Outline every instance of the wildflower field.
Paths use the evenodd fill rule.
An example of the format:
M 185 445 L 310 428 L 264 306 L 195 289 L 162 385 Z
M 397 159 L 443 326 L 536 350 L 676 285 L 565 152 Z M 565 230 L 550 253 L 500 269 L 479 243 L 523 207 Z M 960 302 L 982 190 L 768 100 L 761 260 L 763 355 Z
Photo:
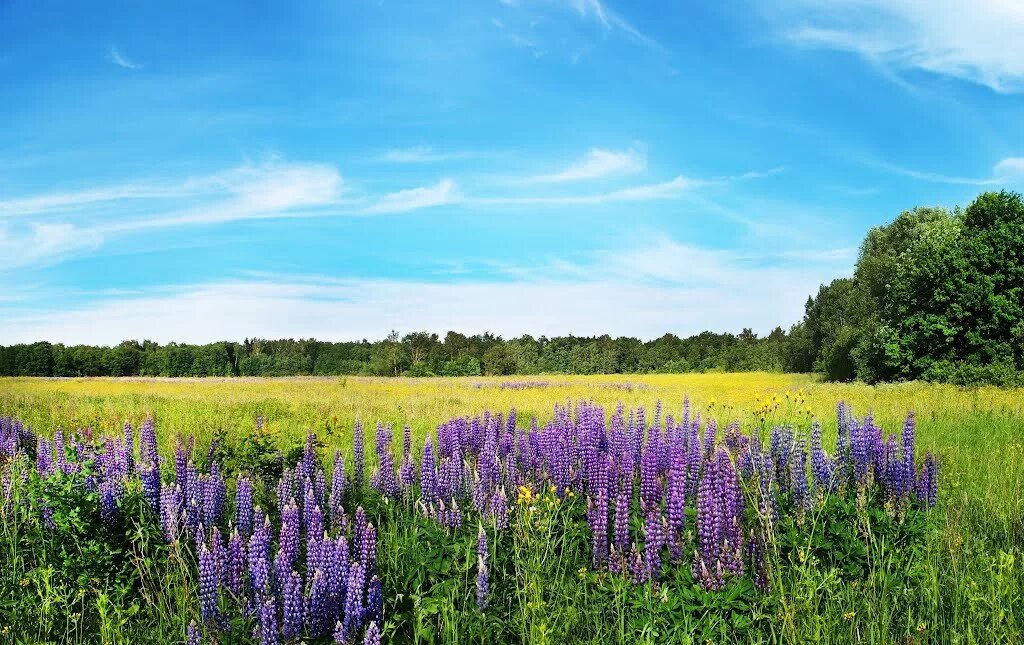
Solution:
M 414 379 L 0 379 L 0 462 L 4 477 L 0 525 L 0 642 L 270 643 L 489 642 L 567 643 L 788 642 L 1015 643 L 1024 633 L 1024 390 L 915 384 L 871 386 L 822 383 L 804 374 L 721 374 Z

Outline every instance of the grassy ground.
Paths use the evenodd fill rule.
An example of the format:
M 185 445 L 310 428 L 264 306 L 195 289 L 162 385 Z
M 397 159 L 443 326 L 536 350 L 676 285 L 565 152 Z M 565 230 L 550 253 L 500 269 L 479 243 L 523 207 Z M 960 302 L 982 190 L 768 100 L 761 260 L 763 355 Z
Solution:
M 697 374 L 689 375 L 434 379 L 308 378 L 271 379 L 121 379 L 0 379 L 0 415 L 15 415 L 44 434 L 59 426 L 113 430 L 129 419 L 135 426 L 148 414 L 155 416 L 165 450 L 177 433 L 197 435 L 200 448 L 217 429 L 241 440 L 253 429 L 255 416 L 263 415 L 284 449 L 300 441 L 308 429 L 316 430 L 327 445 L 349 446 L 353 420 L 411 425 L 416 443 L 438 424 L 454 416 L 516 408 L 520 419 L 548 419 L 555 403 L 587 398 L 612 409 L 617 403 L 652 406 L 659 400 L 667 413 L 679 414 L 684 395 L 700 410 L 725 422 L 738 418 L 743 424 L 794 422 L 807 426 L 815 418 L 825 425 L 826 445 L 833 445 L 836 401 L 847 400 L 859 416 L 871 410 L 886 432 L 897 432 L 908 410 L 917 413 L 919 451 L 933 450 L 940 459 L 942 529 L 930 538 L 921 559 L 921 577 L 908 587 L 881 572 L 862 585 L 843 583 L 814 566 L 788 575 L 776 591 L 775 614 L 754 640 L 843 641 L 1020 642 L 1024 620 L 1024 391 L 992 388 L 968 389 L 917 383 L 874 387 L 821 383 L 811 376 L 771 374 Z M 582 627 L 595 616 L 608 617 L 605 607 L 589 604 L 584 593 L 578 604 L 550 614 L 562 623 L 554 633 L 573 626 L 597 640 L 615 637 Z M 546 593 L 583 594 L 568 570 L 552 581 Z M 501 387 L 531 381 L 532 388 Z

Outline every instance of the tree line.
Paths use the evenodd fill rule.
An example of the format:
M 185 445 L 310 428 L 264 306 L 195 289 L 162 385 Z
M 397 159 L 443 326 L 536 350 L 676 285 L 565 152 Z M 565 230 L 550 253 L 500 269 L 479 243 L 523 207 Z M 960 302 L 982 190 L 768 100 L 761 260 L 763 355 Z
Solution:
M 871 229 L 862 243 L 853 276 L 832 281 L 807 300 L 804 318 L 788 330 L 778 327 L 762 338 L 747 328 L 738 334 L 706 332 L 685 338 L 669 333 L 649 342 L 630 337 L 523 337 L 507 339 L 488 333 L 468 336 L 451 330 L 442 338 L 430 332 L 392 333 L 380 341 L 329 342 L 312 339 L 247 339 L 241 343 L 225 341 L 199 345 L 127 341 L 113 347 L 38 343 L 0 346 L 0 376 L 273 376 L 296 375 L 461 376 L 554 373 L 673 373 L 697 371 L 762 371 L 821 372 L 829 379 L 874 382 L 918 379 L 959 383 L 1024 384 L 1024 203 L 1018 193 L 985 192 L 964 209 L 921 207 L 902 212 L 892 223 Z

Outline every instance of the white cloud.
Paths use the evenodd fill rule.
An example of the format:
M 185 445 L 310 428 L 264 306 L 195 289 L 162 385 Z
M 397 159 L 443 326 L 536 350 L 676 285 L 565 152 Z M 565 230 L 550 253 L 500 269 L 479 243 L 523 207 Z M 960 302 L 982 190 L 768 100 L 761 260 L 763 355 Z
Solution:
M 907 168 L 885 162 L 869 161 L 870 164 L 887 171 L 925 181 L 961 185 L 994 186 L 1024 182 L 1024 158 L 1016 157 L 1009 157 L 1001 160 L 994 165 L 991 175 L 987 177 L 973 177 L 949 175 Z
M 373 160 L 380 163 L 413 164 L 431 163 L 471 158 L 477 155 L 466 152 L 440 152 L 427 145 L 420 145 L 411 147 L 390 149 L 377 156 Z
M 570 4 L 581 17 L 595 19 L 607 30 L 620 30 L 642 44 L 665 53 L 662 45 L 639 30 L 623 17 L 603 4 L 600 0 L 570 0 Z
M 436 185 L 402 190 L 384 195 L 375 203 L 365 208 L 363 212 L 367 214 L 379 214 L 403 212 L 447 204 L 457 203 L 462 199 L 456 187 L 455 182 L 450 179 L 442 179 Z
M 65 342 L 116 343 L 126 338 L 202 342 L 246 336 L 339 339 L 379 338 L 390 329 L 476 332 L 491 331 L 508 337 L 523 334 L 617 334 L 654 338 L 668 331 L 682 335 L 708 330 L 737 330 L 737 320 L 761 333 L 799 320 L 806 296 L 841 270 L 834 264 L 803 263 L 793 268 L 766 266 L 734 252 L 684 245 L 662 236 L 648 245 L 598 253 L 585 263 L 558 262 L 520 274 L 512 279 L 437 283 L 418 280 L 360 279 L 263 275 L 240 281 L 222 281 L 150 290 L 146 295 L 108 296 L 78 308 L 57 311 L 10 313 L 0 318 L 0 336 L 12 343 L 42 339 Z
M 1013 0 L 946 0 L 941 2 L 924 0 L 779 0 L 774 6 L 782 11 L 780 18 L 785 24 L 782 30 L 787 39 L 800 46 L 853 52 L 873 63 L 899 70 L 916 69 L 981 84 L 999 92 L 1015 92 L 1024 90 L 1024 4 Z
M 83 230 L 69 223 L 35 223 L 27 225 L 16 225 L 0 222 L 0 255 L 3 259 L 2 269 L 9 270 L 31 265 L 42 265 L 62 261 L 75 252 L 96 248 L 102 241 L 101 235 L 95 231 Z
M 486 205 L 589 205 L 617 202 L 645 201 L 675 199 L 688 190 L 709 183 L 703 180 L 690 178 L 680 175 L 671 180 L 659 183 L 639 185 L 611 191 L 584 195 L 509 196 L 466 198 L 467 203 Z
M 142 69 L 143 65 L 132 61 L 115 46 L 111 46 L 108 53 L 108 60 L 113 63 L 125 69 L 137 70 Z
M 646 154 L 632 147 L 625 150 L 619 151 L 601 148 L 591 148 L 582 159 L 559 172 L 552 174 L 533 177 L 534 181 L 545 183 L 558 183 L 593 179 L 616 175 L 637 173 L 645 170 L 647 166 Z
M 994 178 L 1001 179 L 1005 181 L 1015 181 L 1024 180 L 1024 157 L 1016 157 L 1012 158 L 1005 158 L 996 164 L 993 172 Z

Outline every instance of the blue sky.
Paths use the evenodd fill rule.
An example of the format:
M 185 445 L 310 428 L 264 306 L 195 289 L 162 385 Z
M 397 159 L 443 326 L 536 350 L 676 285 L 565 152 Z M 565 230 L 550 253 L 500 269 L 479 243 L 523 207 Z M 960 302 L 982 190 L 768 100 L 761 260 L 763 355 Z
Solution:
M 541 334 L 626 334 L 642 337 L 793 324 L 818 284 L 850 273 L 864 232 L 915 205 L 965 205 L 982 190 L 1024 187 L 1024 7 L 1003 1 L 944 2 L 862 0 L 677 3 L 570 1 L 270 3 L 63 3 L 0 1 L 0 341 L 116 342 L 126 338 L 193 341 L 263 337 L 380 338 L 390 329 Z

